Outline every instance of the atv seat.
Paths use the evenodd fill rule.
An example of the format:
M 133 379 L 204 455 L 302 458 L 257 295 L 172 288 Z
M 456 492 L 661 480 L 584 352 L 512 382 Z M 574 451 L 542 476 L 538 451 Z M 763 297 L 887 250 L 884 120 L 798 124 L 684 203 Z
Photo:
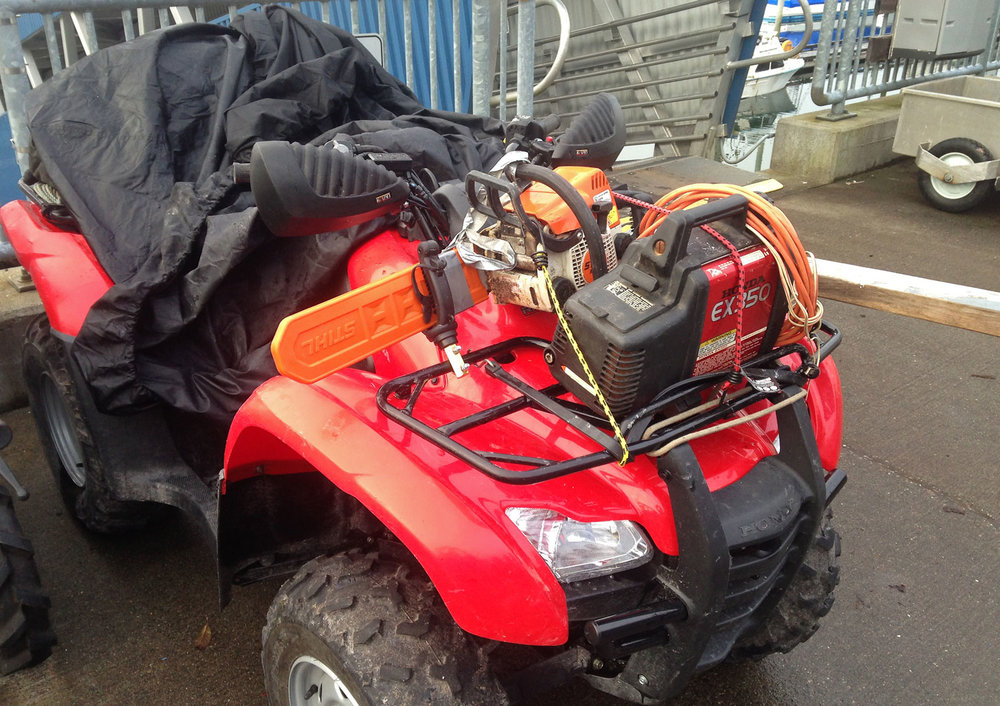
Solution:
M 340 151 L 332 147 L 295 144 L 282 141 L 263 141 L 253 146 L 249 171 L 250 183 L 261 217 L 272 232 L 283 237 L 310 235 L 340 230 L 374 218 L 397 208 L 409 196 L 409 186 L 404 180 L 376 163 Z

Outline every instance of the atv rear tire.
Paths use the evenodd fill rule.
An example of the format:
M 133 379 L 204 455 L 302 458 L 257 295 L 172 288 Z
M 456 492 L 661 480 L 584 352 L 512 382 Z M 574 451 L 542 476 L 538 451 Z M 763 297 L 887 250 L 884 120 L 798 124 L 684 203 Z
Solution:
M 73 515 L 89 530 L 100 533 L 118 533 L 142 528 L 163 516 L 164 508 L 155 504 L 123 501 L 114 498 L 110 490 L 100 457 L 92 441 L 92 435 L 85 419 L 69 369 L 66 348 L 53 337 L 47 317 L 43 315 L 33 320 L 26 329 L 22 363 L 30 405 L 48 464 L 58 484 L 62 498 Z
M 6 675 L 19 669 L 39 663 L 50 655 L 55 638 L 50 629 L 49 616 L 49 599 L 42 590 L 31 544 L 24 536 L 14 513 L 13 500 L 5 487 L 0 486 L 0 675 Z
M 756 659 L 775 652 L 786 653 L 809 638 L 818 630 L 819 620 L 829 612 L 834 602 L 833 590 L 839 582 L 839 557 L 841 552 L 840 539 L 831 522 L 831 513 L 827 509 L 827 514 L 814 542 L 808 551 L 804 561 L 777 605 L 762 625 L 743 636 L 737 642 L 730 656 L 731 660 Z
M 267 692 L 271 706 L 309 706 L 314 703 L 360 706 L 436 704 L 493 705 L 508 703 L 508 698 L 493 675 L 489 672 L 485 655 L 452 620 L 429 580 L 417 569 L 370 554 L 352 552 L 312 560 L 281 588 L 270 609 L 264 629 L 262 658 Z

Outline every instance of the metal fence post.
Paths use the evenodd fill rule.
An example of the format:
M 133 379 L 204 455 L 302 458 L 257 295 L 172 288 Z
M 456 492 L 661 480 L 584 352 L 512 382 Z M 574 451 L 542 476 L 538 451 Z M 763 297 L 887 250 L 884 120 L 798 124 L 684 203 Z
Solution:
M 21 46 L 16 14 L 7 8 L 0 8 L 0 80 L 9 119 L 15 156 L 22 175 L 28 168 L 28 146 L 30 137 L 26 120 L 24 101 L 30 86 Z
M 429 71 L 430 108 L 435 109 L 439 108 L 437 71 L 438 67 L 437 46 L 437 13 L 436 0 L 427 0 L 428 24 L 428 49 Z
M 840 37 L 836 38 L 840 48 L 837 76 L 837 93 L 845 97 L 832 105 L 830 114 L 822 117 L 827 120 L 835 121 L 856 116 L 846 111 L 846 95 L 850 73 L 854 67 L 853 57 L 860 50 L 861 42 L 859 37 L 861 16 L 860 9 L 861 3 L 856 0 L 849 4 L 845 23 Z
M 456 112 L 461 112 L 463 108 L 462 80 L 461 71 L 461 44 L 460 40 L 461 32 L 461 26 L 460 19 L 461 17 L 459 0 L 452 0 L 452 32 L 453 54 L 453 65 L 454 101 L 452 109 Z
M 492 83 L 489 54 L 491 40 L 490 33 L 490 0 L 472 0 L 472 46 L 473 62 L 472 109 L 475 114 L 486 116 L 490 115 L 490 91 Z
M 516 112 L 517 116 L 533 116 L 534 87 L 535 16 L 535 0 L 519 0 L 518 7 L 517 87 L 517 97 Z

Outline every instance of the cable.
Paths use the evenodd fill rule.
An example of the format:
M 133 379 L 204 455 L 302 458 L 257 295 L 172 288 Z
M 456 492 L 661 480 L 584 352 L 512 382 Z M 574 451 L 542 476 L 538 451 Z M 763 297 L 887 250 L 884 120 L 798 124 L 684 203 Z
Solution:
M 697 430 L 682 436 L 647 454 L 653 458 L 657 458 L 668 453 L 676 447 L 695 439 L 703 437 L 756 420 L 762 417 L 767 416 L 806 397 L 809 393 L 805 388 L 794 395 L 770 406 L 747 415 L 734 418 L 722 423 Z M 665 420 L 649 427 L 642 437 L 647 440 L 653 433 L 675 420 Z
M 548 257 L 543 247 L 539 246 L 539 250 L 533 256 L 536 267 L 545 282 L 549 296 L 556 314 L 569 342 L 574 350 L 588 380 L 594 391 L 595 396 L 606 416 L 612 428 L 614 435 L 622 450 L 622 456 L 618 464 L 624 467 L 630 458 L 630 454 L 626 439 L 611 410 L 568 324 L 548 270 Z

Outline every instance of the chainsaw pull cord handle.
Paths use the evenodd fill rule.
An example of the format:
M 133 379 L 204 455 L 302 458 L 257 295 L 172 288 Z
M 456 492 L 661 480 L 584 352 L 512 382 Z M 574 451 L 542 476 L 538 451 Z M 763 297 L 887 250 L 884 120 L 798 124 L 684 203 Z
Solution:
M 593 213 L 583 198 L 570 182 L 550 169 L 523 162 L 518 162 L 512 165 L 514 178 L 537 182 L 551 189 L 564 201 L 578 221 L 591 259 L 594 280 L 609 272 L 608 263 L 603 243 L 600 227 Z

